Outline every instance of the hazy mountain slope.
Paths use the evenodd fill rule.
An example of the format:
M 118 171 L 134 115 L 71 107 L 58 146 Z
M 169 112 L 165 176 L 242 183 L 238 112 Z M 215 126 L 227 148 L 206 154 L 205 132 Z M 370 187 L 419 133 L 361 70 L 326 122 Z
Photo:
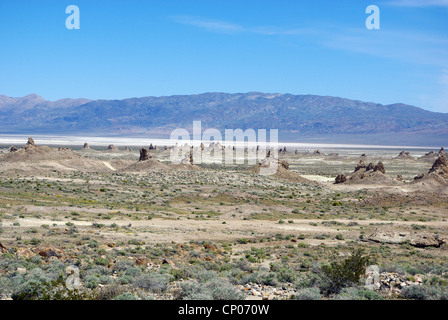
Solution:
M 0 120 L 3 124 L 0 130 L 3 133 L 33 132 L 58 133 L 98 133 L 106 134 L 123 133 L 132 134 L 149 132 L 168 135 L 175 127 L 191 128 L 193 120 L 201 120 L 204 128 L 216 128 L 221 130 L 227 128 L 252 128 L 279 129 L 281 133 L 292 136 L 335 135 L 379 135 L 390 134 L 414 137 L 418 135 L 425 135 L 441 137 L 448 136 L 448 114 L 430 112 L 417 107 L 402 104 L 384 105 L 341 98 L 309 95 L 271 94 L 253 92 L 232 94 L 224 93 L 207 93 L 196 95 L 136 98 L 121 100 L 102 100 L 66 99 L 53 102 L 47 101 L 36 95 L 30 95 L 23 98 L 10 98 L 0 95 Z

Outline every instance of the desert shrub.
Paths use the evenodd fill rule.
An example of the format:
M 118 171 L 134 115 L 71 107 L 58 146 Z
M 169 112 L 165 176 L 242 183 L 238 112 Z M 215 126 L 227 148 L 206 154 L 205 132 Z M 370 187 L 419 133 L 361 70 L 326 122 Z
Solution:
M 272 267 L 272 271 L 275 272 L 275 275 L 278 282 L 285 283 L 285 282 L 294 283 L 297 279 L 297 277 L 296 272 L 287 266 L 283 265 L 275 265 Z
M 115 297 L 114 300 L 137 300 L 137 299 L 133 294 L 129 293 L 125 293 L 121 294 Z
M 403 289 L 400 294 L 400 297 L 405 299 L 422 300 L 429 300 L 431 297 L 430 291 L 424 286 L 408 286 Z
M 23 277 L 22 275 L 15 277 L 14 286 L 13 285 L 14 290 L 11 295 L 14 300 L 76 300 L 93 299 L 89 292 L 81 292 L 77 290 L 70 291 L 66 287 L 62 274 L 55 278 L 51 273 L 49 278 L 41 269 L 36 268 Z
M 184 300 L 213 300 L 213 298 L 210 292 L 196 292 L 194 293 L 193 293 Z
M 246 284 L 251 282 L 263 285 L 277 286 L 279 283 L 276 277 L 276 274 L 272 272 L 267 272 L 261 271 L 259 272 L 255 272 L 251 274 L 245 276 L 238 282 L 241 284 Z
M 295 297 L 296 300 L 319 300 L 321 299 L 321 295 L 320 290 L 319 288 L 314 287 L 312 288 L 305 288 L 298 291 Z
M 337 234 L 335 237 L 336 240 L 344 240 L 344 238 L 342 234 Z
M 126 288 L 117 284 L 112 284 L 114 285 L 110 285 L 102 287 L 101 289 L 97 291 L 96 296 L 96 300 L 111 300 L 120 295 L 126 290 Z
M 238 260 L 234 263 L 234 267 L 239 269 L 243 271 L 251 271 L 252 269 L 251 264 L 245 260 Z
M 197 279 L 198 281 L 202 283 L 207 282 L 217 277 L 218 275 L 215 271 L 209 270 L 205 270 L 201 268 L 195 268 L 191 270 L 191 278 Z
M 124 274 L 126 276 L 132 277 L 134 278 L 138 276 L 142 273 L 140 269 L 135 267 L 131 267 L 127 269 Z
M 122 276 L 118 278 L 117 277 L 117 282 L 123 285 L 128 284 L 130 284 L 134 282 L 135 278 L 127 275 L 124 275 Z
M 337 300 L 384 300 L 384 298 L 378 293 L 374 291 L 364 289 L 364 288 L 351 287 L 349 288 L 345 288 L 341 290 L 340 294 L 339 294 L 334 298 Z
M 206 290 L 210 290 L 212 294 L 212 298 L 215 300 L 239 300 L 243 299 L 243 294 L 236 289 L 226 278 L 216 278 L 205 284 Z
M 94 261 L 95 264 L 98 265 L 103 266 L 107 266 L 109 265 L 109 261 L 105 258 L 103 258 L 99 257 L 101 258 L 96 258 Z
M 178 295 L 177 299 L 194 300 L 200 300 L 195 298 L 197 294 L 201 293 L 201 284 L 198 282 L 194 280 L 190 280 L 185 282 L 180 283 L 181 291 Z M 209 300 L 212 298 L 211 297 L 207 295 L 207 296 L 204 300 Z
M 387 265 L 380 266 L 380 273 L 397 273 L 401 275 L 407 274 L 403 266 L 396 264 L 385 264 Z
M 352 250 L 351 255 L 347 258 L 341 261 L 337 256 L 333 256 L 329 265 L 324 265 L 314 269 L 321 279 L 320 288 L 326 295 L 335 294 L 339 293 L 343 288 L 357 285 L 359 283 L 360 279 L 365 273 L 365 269 L 370 263 L 370 257 L 365 255 L 363 249 L 359 249 L 355 250 Z
M 0 277 L 0 295 L 5 294 L 10 291 L 10 281 L 5 277 Z
M 190 273 L 187 269 L 183 268 L 172 268 L 169 272 L 175 282 L 176 281 L 182 279 L 187 279 L 190 277 Z
M 85 284 L 87 288 L 92 289 L 96 288 L 98 287 L 100 283 L 100 279 L 99 276 L 95 275 L 88 275 L 83 279 Z
M 31 263 L 39 265 L 42 263 L 42 257 L 40 255 L 37 255 L 33 256 L 30 260 Z
M 241 300 L 244 298 L 244 294 L 239 291 L 225 278 L 216 278 L 205 283 L 200 283 L 196 281 L 189 281 L 185 282 L 180 285 L 182 290 L 178 297 L 179 299 L 190 300 Z
M 444 286 L 434 286 L 436 287 L 431 287 L 430 290 L 431 298 L 435 300 L 448 300 L 448 287 Z
M 100 276 L 99 279 L 100 284 L 106 285 L 107 284 L 111 284 L 115 281 L 109 276 Z
M 130 261 L 125 260 L 123 261 L 118 261 L 114 264 L 113 269 L 113 270 L 118 271 L 125 271 L 129 268 L 134 267 L 134 263 Z
M 319 287 L 320 289 L 322 280 L 321 279 L 316 273 L 307 273 L 301 278 L 296 280 L 295 285 L 296 283 L 297 290 L 299 290 L 307 288 L 318 287 Z
M 140 288 L 142 288 L 151 292 L 158 293 L 160 293 L 166 291 L 168 287 L 169 283 L 169 278 L 165 275 L 163 275 L 155 273 L 151 273 L 149 274 L 145 274 L 141 276 L 140 276 L 134 281 L 134 285 Z

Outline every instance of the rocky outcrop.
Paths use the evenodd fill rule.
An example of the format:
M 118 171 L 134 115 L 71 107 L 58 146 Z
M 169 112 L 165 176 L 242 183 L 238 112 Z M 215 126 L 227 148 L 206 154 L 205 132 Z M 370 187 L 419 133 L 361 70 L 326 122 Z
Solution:
M 139 161 L 144 161 L 148 160 L 153 157 L 149 154 L 149 150 L 145 148 L 141 148 L 140 150 L 140 154 Z
M 269 154 L 267 157 L 261 161 L 260 160 L 259 166 L 264 167 L 270 167 L 273 162 L 276 161 L 278 164 L 278 169 L 288 170 L 289 168 L 289 162 L 285 160 L 280 160 L 270 155 L 270 151 Z
M 389 231 L 376 231 L 367 237 L 367 239 L 374 242 L 392 244 L 400 244 L 406 242 L 408 239 L 408 234 L 406 233 L 400 233 Z
M 402 290 L 407 287 L 412 286 L 419 286 L 423 284 L 423 275 L 414 275 L 414 281 L 408 280 L 409 278 L 403 275 L 396 273 L 390 273 L 384 272 L 379 275 L 379 282 L 374 290 L 379 290 L 385 292 L 389 292 L 389 295 L 399 296 Z
M 42 146 L 34 145 L 32 140 L 29 140 L 25 146 L 13 152 L 10 152 L 0 157 L 0 161 L 4 164 L 1 168 L 14 173 L 17 167 L 21 167 L 21 173 L 25 173 L 28 172 L 36 174 L 37 170 L 39 172 L 52 174 L 61 170 L 67 172 L 77 170 L 85 170 L 91 172 L 109 172 L 115 169 L 103 161 L 99 160 L 86 158 L 75 152 L 70 148 L 61 147 L 57 148 L 52 148 L 48 146 Z
M 434 161 L 438 156 L 438 154 L 433 151 L 431 151 L 427 153 L 423 156 L 418 159 L 422 160 L 429 161 Z
M 110 151 L 119 151 L 119 148 L 116 146 L 112 144 L 108 146 L 107 150 Z
M 29 137 L 27 142 L 26 145 L 29 146 L 30 145 L 34 146 L 35 144 L 34 139 L 31 137 Z
M 401 151 L 399 155 L 393 159 L 413 159 L 413 158 L 410 154 L 410 152 L 402 151 Z
M 374 166 L 373 171 L 376 172 L 381 172 L 381 173 L 385 174 L 386 172 L 384 165 L 380 160 L 377 165 Z
M 36 255 L 34 252 L 27 248 L 22 247 L 18 247 L 20 248 L 17 248 L 16 253 L 15 251 L 16 256 L 24 258 L 30 258 Z
M 354 172 L 361 170 L 365 170 L 367 167 L 364 161 L 365 160 L 360 160 L 356 167 L 355 166 Z
M 4 246 L 1 242 L 0 244 L 0 253 L 8 253 L 8 251 L 6 247 L 7 246 Z
M 339 158 L 340 156 L 340 154 L 338 153 L 332 153 L 328 154 L 328 157 L 331 158 Z
M 412 246 L 421 248 L 430 247 L 439 247 L 446 243 L 446 238 L 440 237 L 439 235 L 427 233 L 423 233 L 411 234 L 407 232 L 383 231 L 376 231 L 367 237 L 367 239 L 374 242 L 392 244 L 396 244 L 407 243 Z
M 194 160 L 193 156 L 194 148 L 192 147 L 190 147 L 190 151 L 186 153 L 184 158 L 181 160 L 181 164 L 184 165 L 194 165 Z
M 11 146 L 9 150 L 10 152 L 14 152 L 18 150 L 18 149 L 13 146 Z
M 425 183 L 429 185 L 435 185 L 433 186 L 439 185 L 448 186 L 448 161 L 446 155 L 442 153 L 435 161 L 432 166 L 429 170 L 427 174 L 421 174 L 414 177 L 414 183 Z
M 90 149 L 90 147 L 88 143 L 86 143 L 88 142 L 84 143 L 83 149 Z
M 335 180 L 335 184 L 338 184 L 343 183 L 347 181 L 347 177 L 343 174 L 339 175 L 338 175 Z
M 135 263 L 138 266 L 142 266 L 146 267 L 148 264 L 148 262 L 146 258 L 142 257 L 140 258 L 136 258 Z
M 431 234 L 427 233 L 421 233 L 423 234 L 419 234 L 415 235 L 410 239 L 409 244 L 415 247 L 425 248 L 426 247 L 439 247 L 445 243 L 446 243 L 446 239 L 443 238 L 438 235 Z
M 64 252 L 61 248 L 56 247 L 52 245 L 43 245 L 36 247 L 33 251 L 41 256 L 48 258 L 53 257 L 61 258 L 65 253 Z
M 437 173 L 443 175 L 447 175 L 447 179 L 448 177 L 448 161 L 446 156 L 442 153 L 436 160 L 431 168 L 428 173 Z
M 285 160 L 279 160 L 279 165 L 286 170 L 289 170 L 289 162 L 288 162 Z
M 350 183 L 357 184 L 374 184 L 378 183 L 395 185 L 403 182 L 386 176 L 386 170 L 384 165 L 380 160 L 376 165 L 373 163 L 365 164 L 364 160 L 360 160 L 356 166 L 354 170 L 350 175 L 346 176 L 342 174 L 337 176 L 336 179 L 335 184 Z

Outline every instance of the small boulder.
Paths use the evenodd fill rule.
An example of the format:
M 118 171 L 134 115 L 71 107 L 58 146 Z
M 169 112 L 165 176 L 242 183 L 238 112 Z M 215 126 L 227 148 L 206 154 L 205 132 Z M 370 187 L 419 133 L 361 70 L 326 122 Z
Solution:
M 30 249 L 22 247 L 19 247 L 16 251 L 16 255 L 19 257 L 27 258 L 31 258 L 31 257 L 35 256 L 35 252 L 34 254 Z
M 65 254 L 63 250 L 59 248 L 52 245 L 40 245 L 34 249 L 34 252 L 40 255 L 41 256 L 48 258 L 54 256 L 58 258 L 62 257 Z
M 135 261 L 136 265 L 141 266 L 147 266 L 148 264 L 148 262 L 146 258 L 137 258 Z

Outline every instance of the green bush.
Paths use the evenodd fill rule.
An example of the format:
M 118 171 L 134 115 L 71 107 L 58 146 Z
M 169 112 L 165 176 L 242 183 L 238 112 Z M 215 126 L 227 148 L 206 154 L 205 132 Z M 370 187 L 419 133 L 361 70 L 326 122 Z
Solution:
M 370 257 L 365 255 L 364 250 L 360 249 L 354 249 L 349 257 L 341 261 L 335 254 L 331 259 L 332 262 L 328 265 L 324 265 L 319 268 L 315 268 L 315 270 L 321 279 L 320 288 L 326 295 L 335 294 L 339 293 L 343 288 L 358 285 L 360 279 L 365 273 L 365 269 L 370 263 Z
M 151 292 L 158 293 L 165 292 L 167 289 L 169 284 L 169 280 L 167 276 L 155 273 L 150 273 L 152 274 L 145 274 L 139 277 L 134 281 L 134 285 L 140 288 L 142 288 Z
M 384 300 L 384 298 L 378 293 L 374 291 L 368 290 L 361 288 L 352 287 L 350 288 L 346 288 L 342 289 L 340 294 L 336 296 L 335 300 Z
M 428 289 L 424 286 L 417 286 L 413 285 L 415 286 L 410 286 L 406 287 L 401 291 L 400 296 L 400 297 L 405 299 L 420 300 L 428 300 L 432 297 Z
M 129 293 L 124 293 L 114 298 L 114 300 L 137 300 L 137 299 L 133 294 Z
M 95 264 L 98 265 L 103 266 L 107 266 L 109 265 L 109 261 L 105 258 L 96 258 L 94 261 Z
M 320 290 L 319 288 L 314 287 L 312 288 L 305 288 L 298 291 L 295 297 L 296 300 L 319 300 L 321 299 L 321 295 Z
M 191 281 L 184 282 L 180 284 L 182 291 L 178 294 L 178 299 L 189 300 L 241 300 L 244 298 L 244 294 L 236 289 L 226 278 L 216 278 L 205 283 L 198 283 L 200 282 L 189 280 Z

